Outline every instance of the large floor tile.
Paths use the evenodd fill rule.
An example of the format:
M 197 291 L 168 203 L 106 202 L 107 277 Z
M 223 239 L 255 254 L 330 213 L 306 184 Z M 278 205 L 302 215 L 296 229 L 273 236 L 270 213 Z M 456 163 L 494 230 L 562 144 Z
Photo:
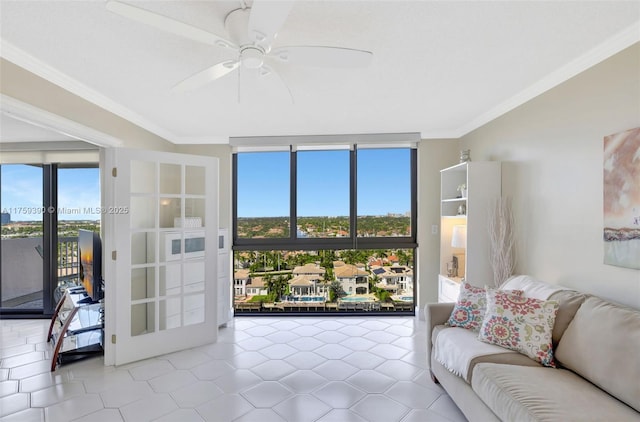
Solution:
M 285 399 L 293 395 L 291 391 L 280 383 L 273 381 L 265 381 L 241 393 L 241 395 L 251 403 L 255 408 L 271 408 Z
M 102 402 L 98 395 L 94 394 L 87 394 L 75 397 L 65 401 L 60 402 L 45 408 L 45 420 L 48 422 L 67 422 L 87 415 L 102 409 L 104 407 Z
M 166 394 L 156 394 L 152 395 L 149 395 L 132 403 L 126 405 L 120 409 L 125 421 L 130 422 L 134 422 L 151 421 L 167 414 L 177 409 L 177 405 L 170 395 Z
M 403 422 L 425 421 L 464 422 L 465 418 L 441 386 L 434 384 L 427 369 L 425 323 L 410 317 L 286 318 L 271 316 L 236 318 L 219 331 L 218 342 L 116 367 L 104 365 L 104 358 L 99 356 L 59 366 L 55 372 L 50 372 L 50 358 L 52 345 L 43 341 L 48 325 L 47 321 L 0 320 L 0 339 L 7 339 L 0 348 L 0 366 L 0 409 L 2 422 L 110 421 L 249 422 Z
M 334 409 L 341 408 L 348 408 L 352 406 L 364 397 L 367 394 L 361 390 L 346 383 L 335 381 L 326 384 L 312 393 L 316 397 L 324 402 Z
M 355 412 L 369 422 L 399 422 L 411 409 L 383 395 L 369 395 L 350 409 Z
M 322 401 L 310 395 L 300 394 L 289 398 L 275 406 L 274 410 L 288 421 L 303 422 L 311 422 L 316 420 L 331 410 L 329 406 Z
M 230 422 L 255 409 L 246 399 L 239 395 L 234 394 L 230 395 L 226 394 L 197 407 L 196 409 L 206 422 Z
M 172 392 L 171 395 L 180 408 L 196 407 L 214 399 L 224 394 L 224 393 L 216 384 L 211 381 L 198 381 L 198 382 L 185 386 Z

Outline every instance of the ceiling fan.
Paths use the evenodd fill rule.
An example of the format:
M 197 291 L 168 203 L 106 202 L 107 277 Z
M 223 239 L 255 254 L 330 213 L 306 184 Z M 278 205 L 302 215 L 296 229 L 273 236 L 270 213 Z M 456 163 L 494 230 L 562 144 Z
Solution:
M 279 63 L 324 67 L 353 68 L 368 66 L 372 59 L 372 53 L 368 51 L 340 47 L 320 46 L 290 46 L 272 47 L 278 33 L 295 2 L 291 0 L 268 1 L 262 0 L 254 0 L 250 8 L 241 0 L 241 7 L 230 12 L 224 20 L 228 38 L 204 30 L 168 17 L 115 0 L 111 0 L 105 5 L 108 10 L 129 19 L 196 41 L 231 50 L 237 52 L 237 58 L 220 62 L 200 71 L 178 83 L 172 88 L 175 92 L 191 91 L 223 77 L 233 71 L 242 67 L 248 69 L 257 69 L 260 75 L 277 74 L 272 64 Z

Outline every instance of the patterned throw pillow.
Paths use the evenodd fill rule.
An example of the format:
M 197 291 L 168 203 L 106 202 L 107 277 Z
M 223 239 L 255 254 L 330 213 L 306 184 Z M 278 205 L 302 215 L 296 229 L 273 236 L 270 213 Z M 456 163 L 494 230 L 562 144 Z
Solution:
M 476 287 L 466 282 L 461 285 L 459 296 L 452 312 L 446 324 L 453 327 L 459 327 L 469 329 L 475 331 L 479 331 L 485 314 L 486 306 L 486 290 L 482 288 Z M 513 294 L 522 294 L 522 290 L 513 290 Z
M 546 366 L 555 367 L 552 345 L 552 333 L 559 305 L 558 301 L 546 301 L 513 294 L 503 291 L 487 289 L 487 307 L 478 338 L 482 341 L 504 347 L 522 353 Z

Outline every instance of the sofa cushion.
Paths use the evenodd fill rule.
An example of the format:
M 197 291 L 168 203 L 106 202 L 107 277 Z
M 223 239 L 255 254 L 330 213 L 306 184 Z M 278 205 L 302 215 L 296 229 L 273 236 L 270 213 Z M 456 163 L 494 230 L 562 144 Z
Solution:
M 482 288 L 474 286 L 468 283 L 462 283 L 459 295 L 452 312 L 446 324 L 453 327 L 459 327 L 469 329 L 478 332 L 482 324 L 486 310 L 486 290 Z M 509 290 L 514 294 L 522 294 L 522 290 Z
M 451 372 L 463 378 L 467 383 L 471 382 L 474 367 L 479 363 L 487 362 L 531 366 L 540 366 L 537 362 L 520 353 L 497 346 L 484 343 L 478 340 L 475 332 L 457 327 L 435 326 L 432 336 L 434 340 L 434 359 L 441 364 Z
M 561 365 L 572 370 L 640 412 L 640 311 L 628 308 L 608 302 L 596 297 L 588 297 L 578 310 L 561 338 L 556 351 L 556 358 Z
M 552 294 L 548 299 L 559 302 L 559 306 L 553 329 L 552 337 L 554 348 L 558 344 L 561 338 L 569 324 L 573 319 L 577 311 L 586 298 L 586 295 L 573 290 L 563 290 Z
M 545 300 L 553 300 L 559 302 L 559 307 L 554 326 L 552 337 L 554 346 L 557 345 L 565 330 L 573 318 L 577 310 L 584 301 L 587 296 L 583 294 L 558 285 L 554 285 L 538 280 L 526 275 L 520 275 L 509 278 L 501 287 L 502 290 L 515 289 L 519 289 L 523 291 L 525 296 Z
M 482 323 L 486 307 L 486 293 L 485 289 L 473 286 L 468 283 L 462 283 L 459 295 L 452 312 L 446 324 L 453 327 L 459 327 L 468 329 L 478 331 Z
M 510 278 L 501 285 L 500 290 L 522 290 L 525 296 L 538 299 L 546 300 L 554 293 L 565 289 L 564 287 L 557 285 L 553 285 L 533 278 L 533 277 L 526 275 L 518 275 Z
M 478 337 L 482 341 L 520 352 L 546 366 L 555 367 L 553 355 L 552 332 L 559 304 L 554 301 L 546 301 L 494 290 L 487 289 L 487 310 Z
M 639 421 L 640 415 L 631 408 L 577 375 L 568 370 L 540 367 L 530 367 L 485 363 L 475 366 L 472 382 L 472 388 L 485 403 L 502 421 L 547 421 L 551 422 L 564 421 Z

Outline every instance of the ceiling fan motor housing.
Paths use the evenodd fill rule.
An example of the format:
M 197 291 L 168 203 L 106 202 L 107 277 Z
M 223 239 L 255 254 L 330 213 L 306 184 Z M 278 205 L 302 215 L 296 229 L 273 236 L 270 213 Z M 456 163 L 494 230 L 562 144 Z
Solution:
M 250 46 L 241 48 L 240 59 L 243 66 L 250 69 L 256 69 L 262 66 L 264 59 L 264 52 L 261 48 L 252 46 Z

